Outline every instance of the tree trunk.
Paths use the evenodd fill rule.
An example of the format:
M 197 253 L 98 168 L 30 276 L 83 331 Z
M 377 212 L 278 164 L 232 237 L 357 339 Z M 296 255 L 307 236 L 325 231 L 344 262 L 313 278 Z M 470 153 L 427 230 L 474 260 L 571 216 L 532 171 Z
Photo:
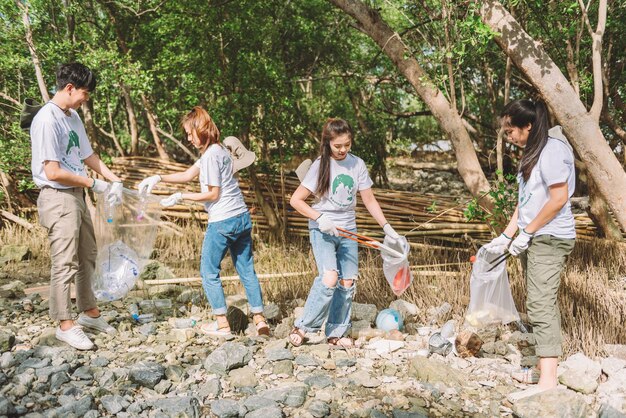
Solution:
M 93 104 L 89 101 L 84 103 L 80 106 L 83 112 L 85 128 L 91 143 L 93 147 L 96 152 L 100 152 L 100 141 L 97 128 L 94 121 L 93 114 Z
M 32 31 L 30 24 L 30 20 L 26 3 L 23 3 L 19 0 L 15 0 L 18 7 L 22 12 L 22 21 L 26 32 L 25 37 L 34 67 L 37 81 L 39 87 L 43 102 L 48 102 L 50 98 L 45 82 L 41 68 L 40 62 L 36 50 L 33 40 Z
M 609 211 L 606 203 L 604 199 L 602 199 L 596 186 L 591 177 L 587 176 L 587 183 L 589 195 L 589 207 L 587 211 L 594 224 L 598 228 L 599 236 L 615 240 L 622 240 L 622 235 L 619 229 Z
M 146 96 L 142 92 L 141 96 L 142 102 L 144 106 L 150 129 L 153 139 L 155 145 L 160 159 L 168 161 L 170 160 L 169 156 L 166 151 L 161 140 L 158 132 L 157 123 L 156 119 L 152 111 L 152 107 L 149 101 Z
M 500 3 L 494 0 L 484 0 L 481 9 L 482 21 L 500 35 L 494 37 L 495 41 L 532 83 L 542 96 L 551 109 L 554 116 L 563 127 L 566 134 L 587 166 L 590 176 L 609 205 L 622 229 L 626 232 L 626 173 L 608 145 L 597 122 L 588 112 L 576 93 L 558 67 L 535 40 L 528 35 L 519 24 L 504 8 Z
M 407 48 L 398 34 L 391 29 L 383 20 L 377 11 L 368 7 L 359 0 L 328 0 L 355 19 L 358 23 L 358 28 L 374 40 L 400 71 L 407 79 L 432 112 L 444 132 L 453 145 L 458 163 L 459 172 L 472 195 L 481 199 L 481 204 L 488 208 L 492 207 L 491 201 L 483 197 L 490 187 L 479 163 L 473 144 L 460 116 L 455 110 L 412 55 L 412 51 Z
M 138 155 L 139 147 L 139 141 L 137 121 L 135 112 L 134 107 L 130 93 L 130 88 L 120 81 L 120 86 L 124 99 L 125 103 L 126 111 L 128 115 L 128 120 L 131 137 L 131 148 L 130 155 L 134 156 Z

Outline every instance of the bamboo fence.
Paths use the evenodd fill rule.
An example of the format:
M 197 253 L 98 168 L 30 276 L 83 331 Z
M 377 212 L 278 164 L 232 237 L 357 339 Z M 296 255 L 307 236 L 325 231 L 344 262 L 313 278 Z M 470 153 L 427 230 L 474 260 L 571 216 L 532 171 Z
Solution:
M 387 190 L 374 188 L 374 193 L 388 221 L 399 234 L 406 236 L 412 245 L 424 244 L 432 247 L 436 242 L 446 246 L 455 246 L 464 245 L 472 241 L 484 242 L 490 240 L 492 235 L 489 227 L 483 222 L 465 220 L 463 213 L 466 201 L 460 202 L 450 196 L 436 195 L 419 195 L 413 192 Z M 279 176 L 258 175 L 259 182 L 265 200 L 277 209 L 278 216 L 286 218 L 287 231 L 291 235 L 308 236 L 308 220 L 297 213 L 288 203 L 299 182 L 295 175 L 284 177 L 284 196 L 281 192 L 283 187 Z M 115 158 L 110 166 L 113 172 L 123 179 L 125 186 L 135 188 L 142 179 L 155 174 L 165 174 L 186 170 L 189 166 L 178 163 L 143 157 Z M 164 209 L 163 214 L 170 221 L 195 219 L 204 222 L 208 219 L 207 215 L 202 204 L 183 204 Z M 267 220 L 257 204 L 254 191 L 249 181 L 243 176 L 239 182 L 245 201 L 251 209 L 252 218 L 257 230 L 266 232 L 269 228 Z M 369 214 L 363 203 L 359 199 L 356 210 L 357 225 L 360 233 L 374 237 L 383 237 L 382 229 Z M 152 194 L 166 196 L 177 191 L 197 192 L 199 188 L 197 181 L 186 184 L 159 183 L 153 190 Z M 589 217 L 579 214 L 575 216 L 578 239 L 589 239 L 596 236 L 596 229 Z

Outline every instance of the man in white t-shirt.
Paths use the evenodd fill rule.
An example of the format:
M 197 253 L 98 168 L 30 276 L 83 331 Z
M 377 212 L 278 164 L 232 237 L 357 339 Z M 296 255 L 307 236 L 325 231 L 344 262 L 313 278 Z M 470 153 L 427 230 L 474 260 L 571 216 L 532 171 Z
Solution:
M 88 100 L 96 85 L 96 77 L 90 69 L 79 63 L 70 63 L 59 66 L 56 73 L 57 91 L 53 98 L 39 110 L 32 122 L 30 130 L 32 152 L 31 167 L 34 183 L 41 189 L 37 202 L 40 224 L 47 229 L 50 245 L 51 267 L 49 311 L 50 318 L 59 322 L 55 337 L 78 349 L 85 350 L 93 348 L 94 344 L 83 332 L 82 327 L 112 334 L 116 331 L 101 318 L 92 287 L 92 281 L 97 253 L 96 241 L 92 221 L 85 200 L 85 188 L 90 188 L 96 193 L 105 195 L 110 204 L 119 205 L 122 199 L 122 182 L 100 159 L 93 151 L 86 134 L 84 126 L 76 110 Z M 77 306 L 81 313 L 76 321 L 73 320 L 70 296 L 70 283 L 75 281 Z M 85 165 L 108 180 L 112 183 L 89 177 Z

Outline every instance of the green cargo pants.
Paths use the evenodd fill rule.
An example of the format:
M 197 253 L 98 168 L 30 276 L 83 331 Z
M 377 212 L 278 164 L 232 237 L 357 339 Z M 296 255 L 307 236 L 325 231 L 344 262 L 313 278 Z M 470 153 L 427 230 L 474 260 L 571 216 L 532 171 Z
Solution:
M 562 355 L 562 342 L 560 312 L 557 299 L 560 282 L 560 277 L 565 265 L 568 256 L 574 248 L 575 239 L 563 239 L 548 235 L 541 235 L 533 238 L 527 251 L 520 256 L 527 284 L 527 299 L 526 304 L 529 320 L 533 327 L 533 332 L 536 342 L 536 353 L 538 357 L 558 357 Z

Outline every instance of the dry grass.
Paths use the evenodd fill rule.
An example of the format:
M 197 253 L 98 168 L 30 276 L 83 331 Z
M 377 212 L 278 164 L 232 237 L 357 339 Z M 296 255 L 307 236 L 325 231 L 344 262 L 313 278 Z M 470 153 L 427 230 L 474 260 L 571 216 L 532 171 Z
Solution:
M 626 245 L 600 240 L 578 242 L 571 256 L 562 281 L 560 299 L 566 354 L 582 351 L 592 356 L 602 354 L 603 343 L 626 344 L 626 306 L 624 298 L 623 278 L 626 274 Z M 430 271 L 455 271 L 461 273 L 458 277 L 414 274 L 414 282 L 402 298 L 418 305 L 420 312 L 417 318 L 421 321 L 428 321 L 427 309 L 448 302 L 453 306 L 451 316 L 462 316 L 469 301 L 469 287 L 470 265 L 467 261 L 470 251 L 421 247 L 413 249 L 411 259 L 412 266 L 450 263 L 446 266 L 424 267 Z M 305 299 L 316 273 L 314 260 L 307 239 L 295 238 L 292 242 L 278 246 L 270 246 L 255 238 L 255 265 L 258 273 L 311 272 L 303 276 L 262 281 L 265 299 L 290 307 L 295 299 Z M 184 228 L 183 237 L 176 237 L 162 230 L 157 237 L 155 258 L 170 266 L 178 277 L 197 277 L 204 229 L 203 225 L 190 221 Z M 17 278 L 33 283 L 49 276 L 49 256 L 46 236 L 42 229 L 30 232 L 18 227 L 10 225 L 0 230 L 0 245 L 11 244 L 28 245 L 32 253 L 31 262 L 2 266 L 2 270 L 9 278 Z M 382 275 L 380 257 L 375 251 L 363 249 L 360 254 L 360 275 L 355 301 L 375 304 L 381 309 L 396 298 Z M 525 287 L 519 266 L 515 260 L 509 262 L 509 275 L 514 299 L 521 312 L 525 311 Z M 223 262 L 223 276 L 236 274 L 229 257 Z M 227 293 L 242 293 L 241 284 L 231 281 L 226 288 Z

